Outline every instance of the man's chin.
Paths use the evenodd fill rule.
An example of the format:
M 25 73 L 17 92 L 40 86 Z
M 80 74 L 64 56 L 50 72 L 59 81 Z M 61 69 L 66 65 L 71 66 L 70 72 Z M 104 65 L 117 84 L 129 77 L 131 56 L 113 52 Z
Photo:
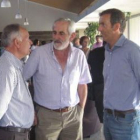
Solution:
M 67 46 L 55 46 L 54 44 L 54 48 L 57 50 L 63 50 L 67 48 Z

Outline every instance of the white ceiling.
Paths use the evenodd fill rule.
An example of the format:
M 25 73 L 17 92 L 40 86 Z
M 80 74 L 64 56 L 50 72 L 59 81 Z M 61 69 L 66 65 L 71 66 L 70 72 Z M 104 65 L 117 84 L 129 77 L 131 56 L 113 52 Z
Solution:
M 27 0 L 27 7 L 28 7 L 27 11 L 25 9 L 25 2 L 26 0 L 20 0 L 20 11 L 23 17 L 24 18 L 20 20 L 16 20 L 14 17 L 17 12 L 17 0 L 10 0 L 12 6 L 10 7 L 12 8 L 0 8 L 0 22 L 1 20 L 0 27 L 0 32 L 7 24 L 14 23 L 18 23 L 23 25 L 24 19 L 26 17 L 28 18 L 30 25 L 26 27 L 29 31 L 50 31 L 52 28 L 52 24 L 54 21 L 55 20 L 60 17 L 68 17 L 74 20 L 75 21 L 79 21 L 77 24 L 77 29 L 84 29 L 87 27 L 87 23 L 90 22 L 98 21 L 99 19 L 99 13 L 104 10 L 110 8 L 118 8 L 123 11 L 126 12 L 131 12 L 131 15 L 139 14 L 140 12 L 140 0 L 95 0 L 95 1 L 94 5 L 91 5 L 86 8 L 81 14 L 77 14 L 66 11 L 59 9 L 47 6 L 33 2 Z M 104 5 L 100 7 L 103 3 Z M 92 13 L 90 14 L 88 16 L 88 13 Z M 47 1 L 53 1 L 51 0 L 50 0 Z M 0 0 L 1 3 L 2 0 Z M 52 0 L 54 1 L 55 3 L 55 0 Z M 88 0 L 83 0 L 86 1 Z M 46 0 L 42 0 L 44 1 Z
M 17 1 L 19 0 L 10 0 L 11 4 L 11 7 L 9 8 L 1 8 L 0 6 L 0 31 L 8 24 L 14 23 L 18 23 L 24 26 L 23 24 L 26 17 L 27 19 L 28 17 L 29 25 L 25 27 L 29 30 L 27 31 L 51 31 L 52 29 L 52 25 L 55 20 L 61 17 L 67 18 L 67 17 L 72 19 L 76 22 L 78 21 L 96 9 L 108 1 L 110 0 L 77 0 L 77 2 L 75 2 L 74 0 L 20 0 L 19 2 L 19 6 L 20 12 L 23 18 L 21 19 L 15 19 L 15 15 L 17 12 L 18 5 Z M 77 9 L 79 8 L 81 4 L 82 8 L 83 9 L 80 9 L 81 12 L 76 13 L 70 12 L 70 10 L 67 6 L 74 10 L 74 8 Z M 40 4 L 39 2 L 51 3 L 52 4 L 56 6 L 54 7 L 49 6 L 42 4 L 44 3 Z M 71 2 L 73 1 L 74 1 L 74 2 L 75 6 L 71 6 Z M 80 2 L 79 5 L 78 5 L 75 3 Z M 0 0 L 0 4 L 1 2 L 3 0 Z M 64 5 L 62 4 L 63 2 L 64 4 Z M 82 6 L 83 4 L 84 6 L 84 7 Z
M 111 0 L 109 1 L 105 4 L 93 12 L 87 16 L 83 18 L 79 21 L 78 21 L 76 25 L 77 25 L 77 29 L 85 29 L 87 27 L 87 23 L 90 22 L 95 22 L 99 20 L 99 16 L 98 16 L 100 12 L 106 9 L 112 8 L 116 8 L 122 10 L 124 12 L 131 12 L 131 15 L 139 14 L 140 12 L 140 0 Z

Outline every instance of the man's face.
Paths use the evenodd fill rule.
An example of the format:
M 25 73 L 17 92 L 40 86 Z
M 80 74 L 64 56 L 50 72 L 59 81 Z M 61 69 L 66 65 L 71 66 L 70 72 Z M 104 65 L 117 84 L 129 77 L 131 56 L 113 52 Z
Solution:
M 55 23 L 53 27 L 52 37 L 53 37 L 54 44 L 54 48 L 58 50 L 62 50 L 68 47 L 68 44 L 69 46 L 71 36 L 68 31 L 68 23 L 64 21 L 59 21 Z
M 82 44 L 81 44 L 83 48 L 84 48 L 88 47 L 89 43 L 89 39 L 87 38 L 83 40 Z
M 76 40 L 74 45 L 76 46 L 80 46 L 79 39 Z
M 31 50 L 30 49 L 32 42 L 29 38 L 29 34 L 27 30 L 21 28 L 20 31 L 20 35 L 21 39 L 19 45 L 19 52 L 22 57 L 26 57 L 24 56 L 29 55 Z
M 97 37 L 96 40 L 97 43 L 101 42 L 101 41 L 100 37 Z
M 113 28 L 110 21 L 110 14 L 104 14 L 106 15 L 102 15 L 99 20 L 99 24 L 98 31 L 100 31 L 102 36 L 103 36 L 103 40 L 109 43 L 110 43 L 111 40 L 113 36 Z

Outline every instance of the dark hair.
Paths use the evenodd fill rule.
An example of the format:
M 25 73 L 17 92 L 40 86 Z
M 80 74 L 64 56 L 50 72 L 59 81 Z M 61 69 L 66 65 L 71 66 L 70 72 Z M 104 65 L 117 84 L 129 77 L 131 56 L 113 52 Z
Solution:
M 76 37 L 76 38 L 73 39 L 73 43 L 74 43 L 78 40 L 80 39 Z
M 46 41 L 44 39 L 42 42 L 41 40 L 41 45 L 45 45 L 46 43 Z
M 103 36 L 99 35 L 97 35 L 95 36 L 96 40 L 97 38 L 101 38 Z
M 7 25 L 3 30 L 1 37 L 1 43 L 3 47 L 7 47 L 8 46 L 12 43 L 13 39 L 22 37 L 20 35 L 20 28 L 24 28 L 22 27 L 18 24 L 9 24 L 11 25 Z
M 88 36 L 82 36 L 80 39 L 80 45 L 82 45 L 83 41 L 86 39 L 90 40 Z
M 39 40 L 37 39 L 36 38 L 33 42 L 33 45 L 37 45 Z
M 115 8 L 111 9 L 108 9 L 100 13 L 99 16 L 105 15 L 106 14 L 110 14 L 110 21 L 112 26 L 116 23 L 120 23 L 121 28 L 120 29 L 121 32 L 123 33 L 125 29 L 126 23 L 126 21 L 125 16 L 123 12 L 117 9 L 113 9 Z

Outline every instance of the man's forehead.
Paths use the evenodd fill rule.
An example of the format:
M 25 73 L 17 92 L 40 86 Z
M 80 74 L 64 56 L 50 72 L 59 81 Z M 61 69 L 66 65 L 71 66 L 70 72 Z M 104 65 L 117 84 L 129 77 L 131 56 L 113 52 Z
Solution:
M 110 14 L 105 14 L 101 16 L 100 15 L 100 19 L 110 19 L 111 14 L 110 16 Z
M 68 30 L 68 26 L 66 22 L 61 24 L 60 21 L 59 23 L 55 23 L 53 27 L 53 31 L 59 31 L 59 32 L 63 31 L 67 31 Z
M 22 35 L 29 36 L 29 35 L 28 31 L 24 28 L 21 27 L 20 30 L 20 34 Z
M 105 14 L 101 16 L 100 15 L 99 23 L 106 22 L 110 22 L 110 14 Z

